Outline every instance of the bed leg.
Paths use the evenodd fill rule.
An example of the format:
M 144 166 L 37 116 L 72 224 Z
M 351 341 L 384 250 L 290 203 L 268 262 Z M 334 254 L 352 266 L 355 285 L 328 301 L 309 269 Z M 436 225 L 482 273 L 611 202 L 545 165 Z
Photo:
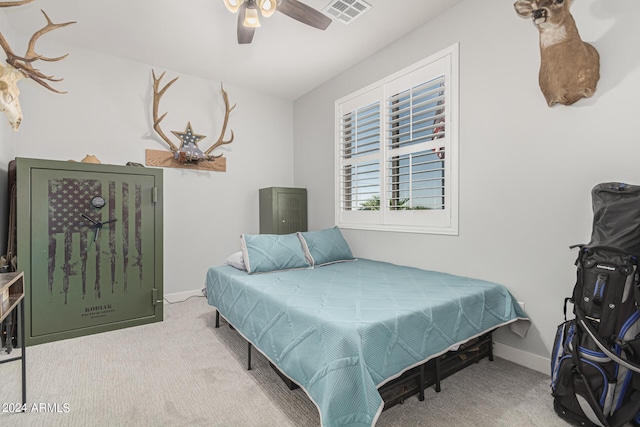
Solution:
M 488 357 L 489 361 L 493 361 L 494 359 L 493 350 L 493 346 L 492 333 L 490 333 L 489 338 L 489 342 Z
M 424 401 L 425 396 L 424 393 L 424 381 L 425 383 L 424 363 L 420 366 L 419 383 L 419 401 Z
M 250 342 L 248 342 L 248 357 L 247 366 L 247 370 L 251 370 L 251 356 L 252 346 Z
M 439 357 L 435 359 L 435 391 L 440 393 L 441 389 L 441 372 L 440 359 Z
M 219 312 L 217 309 L 216 311 L 215 328 L 219 328 L 220 316 Z

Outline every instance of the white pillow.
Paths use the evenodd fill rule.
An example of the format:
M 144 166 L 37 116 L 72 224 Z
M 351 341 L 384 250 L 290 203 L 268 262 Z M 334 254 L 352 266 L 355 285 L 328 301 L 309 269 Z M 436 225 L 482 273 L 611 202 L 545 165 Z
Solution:
M 232 254 L 226 259 L 225 264 L 229 265 L 237 269 L 244 271 L 246 271 L 242 250 Z

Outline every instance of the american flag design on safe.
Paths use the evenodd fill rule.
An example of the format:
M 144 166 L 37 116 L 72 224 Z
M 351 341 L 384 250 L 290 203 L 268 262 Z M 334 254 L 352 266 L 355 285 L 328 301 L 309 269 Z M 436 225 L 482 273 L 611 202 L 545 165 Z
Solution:
M 61 178 L 48 180 L 49 209 L 48 214 L 49 240 L 48 245 L 48 289 L 50 294 L 59 291 L 54 288 L 56 268 L 62 268 L 62 291 L 65 295 L 65 305 L 69 292 L 81 292 L 83 300 L 87 292 L 87 270 L 89 256 L 95 257 L 95 273 L 89 276 L 95 278 L 93 290 L 97 299 L 101 299 L 104 284 L 101 257 L 105 252 L 109 254 L 110 266 L 109 277 L 111 294 L 117 292 L 117 259 L 122 256 L 123 274 L 122 292 L 127 293 L 127 273 L 129 268 L 135 267 L 139 269 L 140 284 L 143 284 L 143 270 L 141 265 L 142 253 L 141 237 L 142 231 L 141 185 L 136 183 L 131 196 L 128 182 L 124 182 L 119 184 L 114 181 L 108 181 L 108 208 L 100 211 L 91 208 L 90 201 L 93 197 L 103 195 L 102 182 L 98 180 Z M 104 225 L 96 239 L 94 223 L 86 219 L 83 214 L 98 222 L 103 222 L 113 219 L 117 221 Z M 81 274 L 81 289 L 70 289 L 70 277 Z M 134 232 L 130 234 L 130 196 L 134 202 L 134 211 L 133 220 Z M 136 251 L 131 264 L 130 243 Z M 63 252 L 63 262 L 61 266 L 56 264 L 60 261 L 58 251 Z M 118 233 L 121 233 L 122 245 L 117 245 Z M 120 193 L 122 206 L 117 205 L 118 193 Z M 79 245 L 73 245 L 74 239 L 79 239 Z M 71 261 L 79 255 L 80 262 Z M 74 250 L 79 250 L 79 254 L 73 254 Z M 103 244 L 106 235 L 107 245 Z

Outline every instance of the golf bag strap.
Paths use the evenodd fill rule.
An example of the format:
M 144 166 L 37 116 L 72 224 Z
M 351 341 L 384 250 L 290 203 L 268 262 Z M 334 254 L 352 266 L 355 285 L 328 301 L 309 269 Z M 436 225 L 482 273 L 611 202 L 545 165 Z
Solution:
M 621 358 L 610 350 L 607 344 L 602 341 L 602 339 L 594 329 L 582 310 L 578 305 L 574 305 L 574 311 L 578 322 L 593 340 L 600 350 L 617 363 L 627 368 L 635 373 L 640 373 L 640 366 L 625 360 Z

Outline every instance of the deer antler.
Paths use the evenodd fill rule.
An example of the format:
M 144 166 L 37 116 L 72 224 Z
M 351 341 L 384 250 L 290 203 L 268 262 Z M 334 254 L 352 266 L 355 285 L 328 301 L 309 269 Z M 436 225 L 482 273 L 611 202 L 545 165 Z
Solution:
M 221 83 L 221 89 L 223 96 L 226 111 L 223 126 L 220 135 L 216 143 L 206 150 L 204 154 L 209 155 L 213 150 L 222 145 L 226 145 L 234 141 L 234 134 L 232 129 L 230 139 L 225 141 L 224 137 L 228 123 L 230 112 L 236 107 L 236 103 L 232 108 L 230 105 L 228 95 Z M 212 158 L 217 158 L 223 156 L 221 154 L 217 156 L 209 156 Z
M 4 2 L 0 3 L 0 7 L 8 7 L 17 6 L 29 3 L 35 0 L 23 0 L 21 1 L 14 1 Z
M 58 82 L 64 79 L 54 79 L 53 76 L 48 76 L 35 69 L 31 63 L 37 60 L 52 62 L 61 60 L 68 56 L 68 54 L 54 58 L 50 58 L 40 55 L 35 52 L 35 45 L 40 36 L 53 30 L 75 23 L 75 21 L 58 24 L 54 24 L 50 19 L 45 12 L 41 10 L 47 20 L 47 24 L 41 29 L 35 32 L 32 36 L 29 42 L 27 51 L 24 57 L 19 56 L 15 54 L 4 37 L 0 34 L 0 45 L 4 50 L 7 57 L 6 62 L 16 69 L 21 71 L 25 76 L 30 78 L 50 90 L 57 93 L 65 93 L 52 88 L 46 81 Z
M 160 123 L 164 118 L 168 112 L 165 112 L 162 116 L 158 118 L 158 110 L 160 99 L 166 91 L 179 77 L 176 77 L 168 83 L 160 90 L 159 89 L 160 82 L 166 73 L 164 72 L 159 76 L 161 77 L 156 78 L 155 72 L 156 71 L 152 70 L 153 80 L 154 80 L 153 95 L 153 118 L 154 122 L 153 127 L 158 134 L 169 146 L 171 151 L 176 152 L 179 148 L 174 144 L 171 141 L 163 132 L 160 127 Z
M 161 130 L 160 123 L 168 113 L 165 113 L 158 117 L 158 110 L 161 97 L 178 78 L 176 77 L 160 89 L 161 81 L 165 74 L 165 71 L 157 78 L 155 72 L 156 71 L 152 70 L 153 80 L 153 128 L 164 141 L 168 144 L 170 149 L 174 154 L 178 160 L 185 149 L 185 143 L 181 149 L 170 141 L 168 136 Z M 196 145 L 197 140 L 191 141 L 192 144 L 187 144 L 186 151 L 191 150 L 188 155 L 192 157 L 194 149 L 197 153 L 194 158 L 189 157 L 188 161 L 213 160 L 222 156 L 222 154 L 215 156 L 211 156 L 210 153 L 219 146 L 231 143 L 234 139 L 234 134 L 232 130 L 230 140 L 224 140 L 228 123 L 230 113 L 237 106 L 230 107 L 228 95 L 221 83 L 221 89 L 225 105 L 225 116 L 224 121 L 220 135 L 216 143 L 203 153 L 197 147 L 191 147 L 191 145 Z M 171 131 L 177 136 L 181 137 L 182 134 Z M 191 125 L 189 124 L 187 130 L 191 133 Z

